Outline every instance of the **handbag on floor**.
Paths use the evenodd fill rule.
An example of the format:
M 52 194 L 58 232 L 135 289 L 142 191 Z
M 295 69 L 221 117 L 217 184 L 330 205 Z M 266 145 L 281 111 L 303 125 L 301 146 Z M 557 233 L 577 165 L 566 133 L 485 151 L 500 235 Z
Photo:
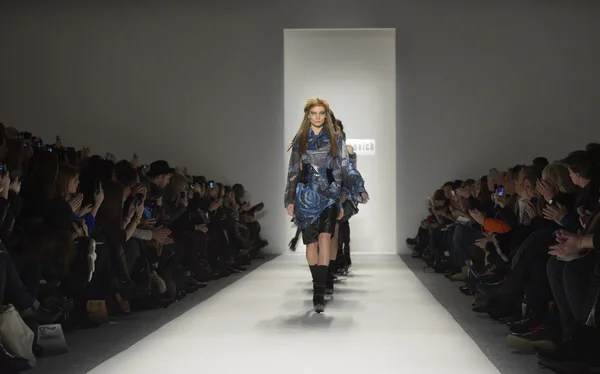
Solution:
M 63 354 L 68 352 L 68 348 L 66 342 L 62 328 L 61 324 L 53 324 L 49 325 L 40 325 L 38 328 L 37 340 L 37 344 L 43 348 L 44 356 L 50 356 Z
M 34 333 L 25 323 L 16 309 L 11 305 L 9 305 L 0 310 L 0 340 L 7 352 L 16 357 L 21 357 L 26 359 L 31 367 L 35 367 L 36 363 L 36 358 L 33 353 L 32 349 L 34 340 Z
M 108 313 L 105 300 L 89 300 L 87 306 L 87 310 L 90 320 L 99 324 L 108 323 L 109 321 Z

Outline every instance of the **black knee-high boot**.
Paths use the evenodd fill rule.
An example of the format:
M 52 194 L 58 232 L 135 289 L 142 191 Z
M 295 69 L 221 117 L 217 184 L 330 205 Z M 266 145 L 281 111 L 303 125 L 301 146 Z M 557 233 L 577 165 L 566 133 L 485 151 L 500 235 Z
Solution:
M 343 223 L 343 228 L 341 224 L 340 227 L 340 241 L 343 243 L 344 247 L 344 251 L 346 267 L 351 267 L 352 263 L 350 255 L 350 229 L 349 222 L 347 221 Z
M 340 233 L 338 241 L 337 255 L 336 266 L 336 272 L 337 274 L 341 274 L 343 269 L 346 267 L 346 257 L 345 257 L 343 245 L 344 245 L 341 235 L 342 225 L 345 223 L 340 223 Z
M 313 286 L 316 282 L 317 276 L 317 265 L 309 265 L 309 268 L 311 273 L 313 284 Z
M 329 295 L 333 294 L 334 290 L 334 282 L 335 278 L 334 275 L 336 271 L 336 261 L 332 260 L 330 260 L 326 281 L 326 294 Z
M 319 265 L 315 267 L 315 278 L 313 298 L 313 304 L 317 313 L 320 313 L 324 311 L 324 306 L 325 302 L 324 297 L 325 293 L 325 289 L 327 278 L 328 266 L 324 265 Z

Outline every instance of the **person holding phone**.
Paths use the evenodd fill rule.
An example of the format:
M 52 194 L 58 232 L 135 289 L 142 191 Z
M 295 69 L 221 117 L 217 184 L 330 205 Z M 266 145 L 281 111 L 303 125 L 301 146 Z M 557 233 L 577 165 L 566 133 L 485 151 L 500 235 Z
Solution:
M 325 287 L 330 259 L 331 241 L 337 220 L 343 217 L 341 186 L 347 184 L 347 169 L 343 158 L 343 139 L 335 133 L 328 102 L 320 98 L 311 98 L 305 105 L 302 123 L 289 148 L 291 152 L 284 198 L 286 211 L 293 221 L 302 231 L 303 242 L 306 246 L 306 257 L 314 281 L 313 299 L 314 311 L 321 314 L 324 310 Z

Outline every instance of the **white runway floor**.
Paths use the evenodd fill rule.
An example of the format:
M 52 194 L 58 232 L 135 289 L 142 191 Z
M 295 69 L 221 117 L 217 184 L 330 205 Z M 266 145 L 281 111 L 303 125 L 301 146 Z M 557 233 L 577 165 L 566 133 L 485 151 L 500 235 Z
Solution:
M 476 374 L 499 373 L 477 346 L 396 255 L 354 255 L 352 273 L 341 283 L 337 284 L 335 297 L 327 304 L 324 316 L 312 314 L 312 282 L 303 254 L 287 254 L 267 263 L 123 352 L 91 371 L 92 374 L 203 373 L 225 374 L 242 373 L 345 373 L 377 373 L 439 373 Z

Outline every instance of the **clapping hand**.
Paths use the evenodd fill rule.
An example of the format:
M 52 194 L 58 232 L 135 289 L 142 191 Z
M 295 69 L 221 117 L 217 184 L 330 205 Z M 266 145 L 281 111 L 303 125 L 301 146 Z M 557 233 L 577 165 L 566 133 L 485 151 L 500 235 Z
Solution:
M 476 240 L 475 243 L 476 246 L 482 249 L 485 249 L 487 244 L 493 241 L 493 236 L 491 235 L 486 236 L 486 237 Z
M 562 221 L 562 219 L 566 216 L 568 212 L 566 207 L 563 205 L 557 203 L 556 205 L 549 205 L 545 208 L 543 209 L 542 213 L 543 217 L 547 220 L 554 221 L 558 223 Z
M 582 248 L 582 236 L 569 232 L 562 230 L 556 235 L 557 244 L 550 247 L 549 254 L 555 256 L 562 257 L 579 252 Z
M 527 214 L 528 217 L 531 218 L 538 217 L 539 215 L 537 208 L 531 200 L 527 199 L 528 200 L 523 200 L 525 206 L 525 210 Z
M 81 238 L 88 237 L 89 233 L 87 225 L 84 219 L 81 219 L 78 223 L 73 221 L 72 225 L 74 233 L 73 234 L 74 238 Z
M 93 207 L 91 204 L 89 204 L 85 206 L 81 206 L 81 207 L 77 214 L 79 217 L 83 217 L 84 216 L 92 211 Z
M 554 185 L 548 181 L 541 179 L 539 179 L 536 184 L 536 188 L 539 194 L 548 202 L 549 202 L 558 194 Z
M 485 214 L 477 210 L 473 210 L 473 209 L 469 211 L 469 212 L 471 216 L 476 222 L 482 226 L 484 225 L 485 221 Z
M 73 213 L 74 212 L 79 212 L 81 208 L 83 199 L 83 194 L 80 193 L 69 196 L 66 201 L 70 204 Z

